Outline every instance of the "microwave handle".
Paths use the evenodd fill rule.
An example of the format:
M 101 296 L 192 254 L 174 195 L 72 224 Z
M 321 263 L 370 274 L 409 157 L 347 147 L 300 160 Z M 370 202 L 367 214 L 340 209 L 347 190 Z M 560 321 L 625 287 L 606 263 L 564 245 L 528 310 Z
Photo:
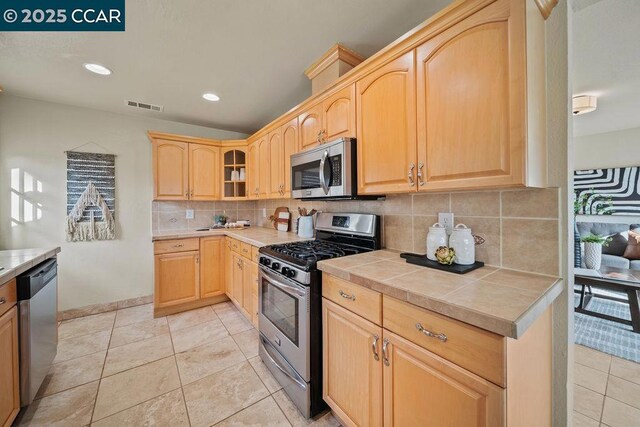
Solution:
M 329 188 L 326 182 L 326 179 L 324 170 L 325 166 L 328 156 L 328 152 L 329 151 L 325 150 L 322 155 L 319 168 L 319 179 L 322 189 L 327 196 L 329 193 Z

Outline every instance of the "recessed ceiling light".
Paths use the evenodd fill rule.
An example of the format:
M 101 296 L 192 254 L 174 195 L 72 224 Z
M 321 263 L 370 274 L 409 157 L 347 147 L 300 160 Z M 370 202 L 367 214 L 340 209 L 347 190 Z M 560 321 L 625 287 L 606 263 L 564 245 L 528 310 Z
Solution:
M 202 96 L 205 100 L 214 102 L 220 100 L 220 97 L 212 93 L 204 93 Z
M 84 66 L 84 68 L 94 73 L 102 75 L 108 75 L 112 74 L 112 71 L 108 68 L 102 65 L 93 63 L 86 63 L 82 65 Z

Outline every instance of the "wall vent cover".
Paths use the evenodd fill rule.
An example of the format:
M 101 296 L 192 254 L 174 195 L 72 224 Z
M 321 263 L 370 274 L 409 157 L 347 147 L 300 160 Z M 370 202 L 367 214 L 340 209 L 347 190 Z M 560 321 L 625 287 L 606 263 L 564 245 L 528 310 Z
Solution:
M 159 105 L 157 105 L 141 102 L 129 100 L 125 100 L 125 105 L 126 105 L 130 107 L 138 108 L 151 111 L 162 112 L 164 111 L 164 107 Z

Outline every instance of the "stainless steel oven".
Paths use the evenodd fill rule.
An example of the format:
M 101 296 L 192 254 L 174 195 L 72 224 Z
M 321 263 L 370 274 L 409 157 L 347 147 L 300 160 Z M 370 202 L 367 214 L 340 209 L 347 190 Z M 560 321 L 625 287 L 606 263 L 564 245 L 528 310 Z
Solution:
M 331 142 L 323 144 L 318 147 L 295 154 L 291 156 L 291 186 L 293 198 L 304 199 L 325 198 L 355 198 L 357 194 L 356 157 L 356 141 L 352 138 L 341 138 Z
M 259 281 L 259 328 L 261 333 L 274 349 L 281 353 L 304 381 L 309 381 L 310 372 L 309 363 L 309 318 L 310 288 L 297 283 L 269 270 L 265 266 L 260 266 Z

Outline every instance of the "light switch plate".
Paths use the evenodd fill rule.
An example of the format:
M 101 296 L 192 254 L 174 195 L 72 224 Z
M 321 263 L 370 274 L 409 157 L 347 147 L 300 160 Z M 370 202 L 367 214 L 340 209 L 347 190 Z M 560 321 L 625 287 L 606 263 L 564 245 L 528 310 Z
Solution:
M 438 222 L 446 228 L 448 234 L 450 235 L 452 232 L 454 221 L 454 214 L 452 213 L 439 213 L 438 216 Z
M 187 209 L 186 212 L 186 219 L 194 219 L 194 210 L 192 209 Z
M 262 217 L 265 218 L 267 217 L 267 213 L 266 208 L 262 208 Z

